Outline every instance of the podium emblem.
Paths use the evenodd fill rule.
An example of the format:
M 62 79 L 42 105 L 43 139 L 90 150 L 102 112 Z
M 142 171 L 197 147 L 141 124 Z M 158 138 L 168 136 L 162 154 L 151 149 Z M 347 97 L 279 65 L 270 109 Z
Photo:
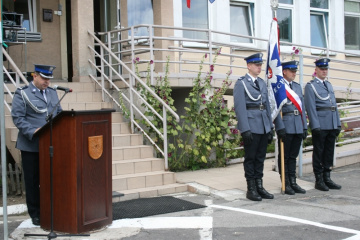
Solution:
M 101 136 L 94 136 L 88 137 L 88 152 L 91 158 L 95 160 L 99 159 L 102 155 L 103 151 L 103 135 L 99 135 Z

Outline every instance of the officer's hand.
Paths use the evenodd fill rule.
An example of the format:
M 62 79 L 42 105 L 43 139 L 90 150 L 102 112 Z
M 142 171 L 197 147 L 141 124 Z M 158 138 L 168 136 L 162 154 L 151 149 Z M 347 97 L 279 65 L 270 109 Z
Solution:
M 244 145 L 249 145 L 251 144 L 253 139 L 251 131 L 250 130 L 242 133 L 241 134 L 242 138 L 244 143 Z
M 274 134 L 272 129 L 268 134 L 268 144 L 271 144 L 273 139 Z
M 336 136 L 340 136 L 339 135 L 341 131 L 341 127 L 338 127 L 338 129 L 336 129 Z
M 302 138 L 303 138 L 304 141 L 306 139 L 308 134 L 307 130 L 306 128 L 303 132 Z
M 317 129 L 312 129 L 312 135 L 315 136 L 320 136 L 321 132 L 320 128 L 315 128 Z
M 275 132 L 277 133 L 279 139 L 282 139 L 282 141 L 285 141 L 286 137 L 286 133 L 285 129 L 281 129 Z

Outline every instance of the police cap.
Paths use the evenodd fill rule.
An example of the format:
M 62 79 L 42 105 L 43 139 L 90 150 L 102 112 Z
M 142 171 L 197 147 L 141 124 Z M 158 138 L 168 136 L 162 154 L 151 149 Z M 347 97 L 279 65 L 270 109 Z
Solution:
M 316 66 L 322 69 L 328 69 L 330 60 L 329 58 L 323 58 L 319 59 L 314 62 Z
M 299 62 L 294 60 L 294 61 L 283 62 L 281 65 L 282 65 L 282 69 L 284 70 L 286 69 L 293 70 L 297 70 L 298 68 Z
M 38 64 L 34 64 L 35 66 L 35 72 L 38 72 L 42 77 L 47 78 L 53 78 L 53 70 L 57 67 L 50 65 L 44 65 Z
M 262 56 L 264 55 L 261 53 L 258 53 L 251 55 L 243 59 L 246 60 L 247 63 L 263 63 Z

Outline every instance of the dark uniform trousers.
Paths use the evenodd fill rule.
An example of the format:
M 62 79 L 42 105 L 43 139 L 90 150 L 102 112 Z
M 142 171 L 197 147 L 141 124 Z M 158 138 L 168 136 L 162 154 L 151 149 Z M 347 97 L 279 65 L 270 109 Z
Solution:
M 320 132 L 320 136 L 312 136 L 313 146 L 314 147 L 313 154 L 313 170 L 315 174 L 320 173 L 326 172 L 330 172 L 333 165 L 334 147 L 335 142 L 336 140 L 336 136 L 337 130 L 321 130 Z
M 27 206 L 29 214 L 31 218 L 40 217 L 40 199 L 39 176 L 39 153 L 35 152 L 21 151 L 22 159 L 22 164 L 25 183 L 26 199 Z
M 264 162 L 266 155 L 266 151 L 268 143 L 268 135 L 266 134 L 256 134 L 252 133 L 253 140 L 252 140 L 251 144 L 247 145 L 244 145 L 245 154 L 244 167 L 245 173 L 245 177 L 247 180 L 258 179 L 262 179 L 263 176 Z
M 296 159 L 299 154 L 299 150 L 302 142 L 302 134 L 286 134 L 286 138 L 284 142 L 284 152 L 285 176 L 297 177 L 296 176 Z M 278 161 L 279 172 L 281 173 L 281 166 L 280 143 L 280 139 L 279 142 L 278 146 L 279 150 Z

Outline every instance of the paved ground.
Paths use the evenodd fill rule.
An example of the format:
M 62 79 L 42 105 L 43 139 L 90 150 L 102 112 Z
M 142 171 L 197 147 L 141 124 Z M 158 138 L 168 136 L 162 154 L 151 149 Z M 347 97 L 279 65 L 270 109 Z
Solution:
M 243 191 L 239 189 L 213 190 L 206 194 L 183 193 L 175 196 L 179 198 L 206 205 L 208 207 L 189 211 L 179 212 L 136 219 L 126 219 L 114 221 L 112 225 L 101 231 L 91 233 L 91 237 L 78 237 L 74 238 L 62 237 L 58 239 L 148 239 L 152 240 L 179 239 L 212 239 L 216 240 L 249 239 L 344 239 L 351 240 L 360 239 L 360 191 L 359 187 L 360 173 L 360 163 L 334 170 L 331 177 L 344 187 L 340 190 L 334 190 L 327 192 L 318 191 L 312 188 L 314 179 L 313 174 L 306 174 L 302 179 L 301 185 L 309 188 L 306 194 L 297 194 L 293 196 L 279 194 L 279 185 L 278 184 L 274 200 L 264 200 L 260 202 L 253 202 L 246 199 Z M 25 216 L 11 219 L 9 232 L 13 239 L 23 239 L 23 233 L 46 233 L 31 224 L 29 219 Z M 39 238 L 24 238 L 28 239 L 41 239 Z M 239 178 L 244 178 L 240 174 Z

